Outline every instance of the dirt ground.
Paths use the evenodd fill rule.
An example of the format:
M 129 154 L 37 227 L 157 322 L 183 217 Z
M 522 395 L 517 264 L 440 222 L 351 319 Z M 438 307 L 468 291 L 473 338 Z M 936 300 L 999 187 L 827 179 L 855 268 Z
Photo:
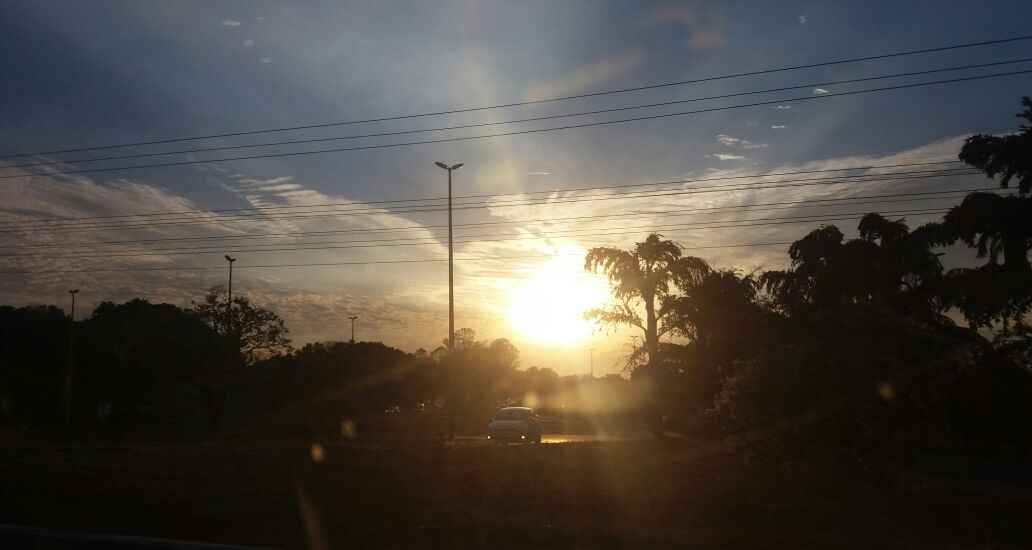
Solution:
M 432 547 L 537 548 L 644 548 L 691 544 L 699 547 L 798 548 L 803 547 L 1024 548 L 1032 538 L 1026 511 L 1032 509 L 1032 487 L 1028 483 L 970 478 L 962 467 L 946 475 L 906 474 L 884 483 L 859 474 L 854 466 L 758 460 L 711 445 L 646 441 L 559 442 L 541 445 L 499 446 L 466 441 L 454 446 L 301 442 L 103 447 L 55 446 L 0 448 L 0 523 L 59 529 L 286 548 Z

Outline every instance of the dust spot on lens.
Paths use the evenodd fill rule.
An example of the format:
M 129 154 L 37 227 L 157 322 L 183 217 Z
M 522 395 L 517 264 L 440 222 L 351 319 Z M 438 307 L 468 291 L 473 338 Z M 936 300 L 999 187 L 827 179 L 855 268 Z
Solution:
M 357 430 L 355 422 L 349 419 L 343 419 L 340 424 L 340 428 L 341 436 L 349 439 L 357 437 Z
M 883 382 L 878 385 L 877 391 L 879 395 L 883 400 L 888 401 L 894 401 L 896 397 L 896 392 L 894 387 L 891 383 L 887 382 Z
M 311 444 L 310 451 L 310 456 L 312 461 L 316 463 L 320 463 L 325 460 L 326 452 L 323 446 L 319 443 Z

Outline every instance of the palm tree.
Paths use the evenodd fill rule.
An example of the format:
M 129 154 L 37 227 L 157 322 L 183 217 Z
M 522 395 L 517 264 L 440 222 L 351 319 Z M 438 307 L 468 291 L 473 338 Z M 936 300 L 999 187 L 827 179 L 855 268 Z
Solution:
M 587 316 L 608 324 L 627 324 L 640 328 L 644 334 L 645 349 L 648 355 L 648 365 L 652 365 L 656 360 L 660 337 L 675 328 L 675 324 L 665 319 L 674 307 L 670 295 L 676 288 L 687 289 L 699 284 L 711 270 L 708 264 L 700 258 L 682 255 L 680 246 L 669 240 L 662 240 L 659 234 L 651 234 L 642 242 L 636 243 L 631 251 L 608 247 L 597 247 L 590 250 L 585 258 L 585 270 L 592 272 L 602 271 L 610 281 L 613 294 L 620 303 L 609 308 L 600 308 L 589 311 Z M 639 313 L 643 307 L 645 315 L 644 321 Z

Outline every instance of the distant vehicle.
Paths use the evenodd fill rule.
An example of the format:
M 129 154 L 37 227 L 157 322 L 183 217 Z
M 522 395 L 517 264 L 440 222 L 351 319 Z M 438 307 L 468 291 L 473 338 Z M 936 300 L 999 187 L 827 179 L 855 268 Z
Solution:
M 526 407 L 508 407 L 500 409 L 488 425 L 488 439 L 498 442 L 527 442 L 540 443 L 542 432 L 541 425 L 533 409 Z

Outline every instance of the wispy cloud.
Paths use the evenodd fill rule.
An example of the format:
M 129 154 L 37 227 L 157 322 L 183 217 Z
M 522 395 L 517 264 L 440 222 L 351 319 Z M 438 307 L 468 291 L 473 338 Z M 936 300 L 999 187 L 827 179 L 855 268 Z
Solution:
M 787 125 L 780 124 L 778 125 L 772 125 L 771 128 L 774 129 L 783 129 L 787 128 Z
M 792 105 L 776 105 L 772 108 L 779 110 L 788 110 L 792 109 Z
M 768 144 L 754 142 L 746 139 L 733 137 L 725 134 L 718 134 L 716 137 L 717 142 L 727 147 L 746 149 L 759 149 L 768 147 Z
M 618 55 L 601 59 L 584 66 L 575 69 L 563 76 L 554 79 L 534 82 L 529 85 L 525 96 L 526 100 L 532 100 L 576 94 L 595 87 L 604 82 L 624 75 L 635 69 L 640 63 L 643 55 L 637 49 Z
M 710 155 L 714 158 L 716 158 L 722 161 L 735 160 L 747 160 L 747 157 L 741 155 L 720 153 Z
M 247 47 L 251 47 L 255 46 L 255 41 L 251 39 L 248 39 L 243 41 L 243 46 Z
M 544 171 L 532 171 L 527 173 L 528 176 L 547 176 L 551 174 L 550 172 Z
M 799 14 L 798 19 L 799 24 L 806 24 L 808 21 L 808 17 L 805 15 L 800 15 Z
M 678 24 L 684 26 L 689 32 L 688 43 L 694 49 L 709 49 L 724 46 L 727 42 L 723 19 L 712 13 L 695 7 L 670 5 L 658 8 L 641 21 L 643 25 L 648 26 L 671 24 Z
M 222 26 L 229 27 L 237 27 L 241 26 L 242 23 L 240 21 L 231 19 L 225 19 L 221 21 Z
M 260 57 L 260 62 L 264 64 L 269 64 L 273 61 L 271 57 L 262 57 L 261 59 Z
M 813 93 L 817 95 L 822 95 L 830 93 L 829 91 L 823 88 L 814 88 Z

